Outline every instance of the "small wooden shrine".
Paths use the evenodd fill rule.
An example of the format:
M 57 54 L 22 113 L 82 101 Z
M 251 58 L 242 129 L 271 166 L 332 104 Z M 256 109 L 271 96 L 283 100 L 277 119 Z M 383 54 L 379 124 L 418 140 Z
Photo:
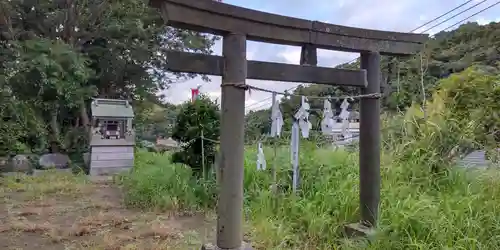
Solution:
M 107 99 L 94 99 L 91 105 L 92 119 L 93 127 L 91 131 L 90 154 L 90 175 L 95 176 L 106 175 L 110 175 L 129 170 L 134 166 L 134 157 L 135 133 L 132 126 L 132 122 L 134 115 L 133 108 L 127 100 Z

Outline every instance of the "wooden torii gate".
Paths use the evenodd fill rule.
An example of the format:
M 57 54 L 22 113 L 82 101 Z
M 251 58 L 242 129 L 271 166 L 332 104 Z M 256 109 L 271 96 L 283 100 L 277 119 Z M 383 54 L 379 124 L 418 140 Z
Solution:
M 252 79 L 310 83 L 360 87 L 363 94 L 380 94 L 380 55 L 403 56 L 418 53 L 429 35 L 391 32 L 348 27 L 266 13 L 209 0 L 150 0 L 151 4 L 161 10 L 162 17 L 169 26 L 214 34 L 223 36 L 223 55 L 221 56 L 172 51 L 168 53 L 169 70 L 179 72 L 196 73 L 222 76 L 221 92 L 221 159 L 220 163 L 221 181 L 217 212 L 217 249 L 240 249 L 243 241 L 243 197 L 245 82 L 247 78 Z M 348 228 L 361 232 L 368 230 L 376 226 L 378 216 L 380 193 L 380 98 L 366 98 L 360 100 L 360 150 L 359 154 L 360 174 L 360 207 L 361 219 L 359 223 L 351 224 Z M 246 61 L 246 44 L 247 40 L 298 46 L 302 46 L 302 57 L 299 65 L 254 61 Z M 352 70 L 317 67 L 317 48 L 332 50 L 361 53 L 361 70 Z

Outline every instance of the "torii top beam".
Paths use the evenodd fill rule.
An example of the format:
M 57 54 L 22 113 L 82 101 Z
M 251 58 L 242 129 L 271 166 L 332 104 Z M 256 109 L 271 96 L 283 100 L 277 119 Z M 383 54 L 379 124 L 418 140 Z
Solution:
M 360 53 L 369 51 L 378 52 L 383 55 L 411 55 L 419 52 L 428 38 L 428 34 L 403 33 L 356 28 L 278 15 L 254 10 L 209 0 L 149 0 L 152 5 L 161 9 L 164 19 L 168 20 L 168 25 L 178 28 L 182 28 L 219 35 L 231 33 L 245 33 L 249 40 L 287 45 L 303 46 L 308 44 L 323 49 Z

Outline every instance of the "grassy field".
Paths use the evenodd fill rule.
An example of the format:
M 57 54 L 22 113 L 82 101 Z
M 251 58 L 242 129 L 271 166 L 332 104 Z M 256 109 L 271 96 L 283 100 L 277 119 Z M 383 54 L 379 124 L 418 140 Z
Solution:
M 496 215 L 500 208 L 500 190 L 499 175 L 496 171 L 468 172 L 461 170 L 448 171 L 440 175 L 430 176 L 427 166 L 405 161 L 396 163 L 390 155 L 383 155 L 380 231 L 371 243 L 346 239 L 342 234 L 343 225 L 358 220 L 358 183 L 357 154 L 339 150 L 319 149 L 302 145 L 300 157 L 302 176 L 302 192 L 296 196 L 282 190 L 276 200 L 269 189 L 272 179 L 270 170 L 255 171 L 255 149 L 246 150 L 245 169 L 245 199 L 246 239 L 259 249 L 500 249 L 500 218 Z M 171 164 L 167 155 L 139 151 L 136 155 L 136 167 L 132 173 L 124 176 L 115 184 L 90 182 L 84 177 L 53 173 L 38 177 L 3 178 L 0 188 L 0 249 L 197 249 L 200 244 L 214 239 L 214 216 L 212 211 L 216 203 L 216 187 L 213 181 L 198 181 L 192 178 L 190 170 L 184 166 Z M 283 148 L 278 151 L 279 182 L 284 187 L 289 183 L 287 171 L 290 167 L 288 149 Z M 269 156 L 268 167 L 273 162 Z
M 368 249 L 500 249 L 500 218 L 496 215 L 500 208 L 500 185 L 497 171 L 469 172 L 457 169 L 434 176 L 429 175 L 429 169 L 424 165 L 418 165 L 409 161 L 394 163 L 390 155 L 383 155 L 381 209 L 379 232 L 375 240 L 368 245 Z M 296 196 L 283 191 L 276 200 L 278 206 L 273 206 L 275 200 L 269 189 L 272 180 L 270 171 L 256 171 L 254 149 L 246 150 L 245 169 L 245 214 L 247 222 L 247 237 L 257 249 L 357 249 L 366 246 L 367 242 L 348 240 L 342 236 L 343 224 L 358 221 L 358 176 L 357 153 L 302 147 L 300 156 L 302 179 L 301 193 Z M 168 157 L 139 151 L 137 168 L 134 173 L 124 180 L 127 204 L 144 208 L 193 211 L 213 208 L 215 204 L 215 187 L 212 182 L 205 183 L 194 181 L 187 167 L 169 164 Z M 288 184 L 286 171 L 290 168 L 288 149 L 284 148 L 278 152 L 277 164 L 281 184 Z M 268 156 L 269 166 L 273 160 Z

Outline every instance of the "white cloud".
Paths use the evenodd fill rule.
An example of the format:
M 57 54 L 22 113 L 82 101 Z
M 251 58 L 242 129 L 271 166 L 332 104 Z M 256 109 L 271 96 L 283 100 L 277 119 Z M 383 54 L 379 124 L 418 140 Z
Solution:
M 345 0 L 338 0 L 337 3 L 338 7 L 340 8 L 344 7 L 347 3 L 347 1 Z
M 475 21 L 479 23 L 477 24 L 483 25 L 490 24 L 488 23 L 495 22 L 500 22 L 500 17 L 496 18 L 497 19 L 493 19 L 487 18 L 489 19 L 482 17 L 479 18 Z
M 212 99 L 220 99 L 221 95 L 221 92 L 220 91 L 216 91 L 204 92 L 202 91 L 200 92 L 205 94 Z
M 300 63 L 301 49 L 302 48 L 297 47 L 287 46 L 287 48 L 283 51 L 279 52 L 279 54 L 278 55 L 282 57 L 286 60 L 286 63 L 292 64 L 296 64 Z

